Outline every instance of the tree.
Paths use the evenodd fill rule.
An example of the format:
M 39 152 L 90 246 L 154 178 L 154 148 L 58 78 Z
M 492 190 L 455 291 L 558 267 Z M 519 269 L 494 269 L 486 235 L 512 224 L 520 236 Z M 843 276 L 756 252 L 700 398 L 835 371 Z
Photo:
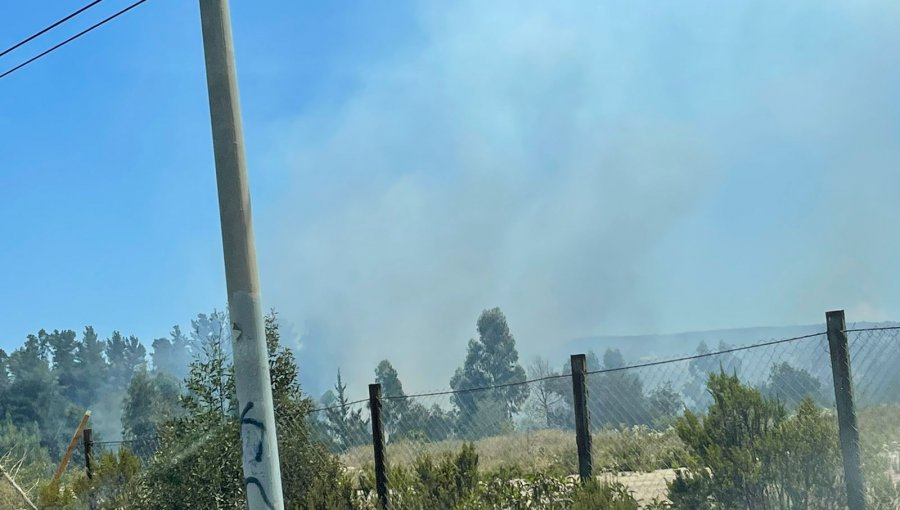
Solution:
M 146 363 L 146 350 L 137 337 L 133 336 L 125 337 L 118 331 L 114 331 L 106 343 L 105 353 L 109 363 L 109 380 L 112 387 L 117 388 L 126 388 L 136 370 Z
M 400 435 L 402 436 L 404 432 L 410 432 L 408 411 L 409 413 L 410 402 L 407 398 L 396 370 L 389 361 L 385 359 L 380 362 L 375 370 L 375 382 L 381 384 L 383 401 L 382 408 L 385 433 L 388 439 Z
M 79 343 L 76 339 L 76 331 L 68 330 L 55 330 L 51 334 L 42 329 L 38 334 L 40 341 L 48 346 L 52 357 L 52 370 L 60 386 L 60 390 L 66 399 L 74 402 L 80 392 L 77 370 L 76 354 Z
M 272 383 L 273 400 L 283 409 L 290 403 L 297 403 L 302 401 L 305 405 L 311 403 L 303 397 L 299 381 L 299 370 L 293 352 L 289 349 L 281 345 L 281 339 L 277 312 L 271 309 L 265 318 L 265 331 L 269 366 Z
M 129 385 L 123 403 L 123 409 L 121 417 L 123 436 L 126 440 L 132 441 L 132 451 L 146 459 L 154 450 L 159 429 L 162 424 L 179 416 L 181 410 L 179 403 L 180 383 L 170 375 L 161 372 L 151 373 L 142 367 L 136 372 Z
M 549 362 L 544 358 L 539 356 L 534 358 L 528 369 L 528 378 L 537 382 L 532 384 L 532 389 L 530 393 L 528 407 L 529 413 L 537 426 L 551 428 L 559 425 L 559 414 L 565 411 L 565 398 L 561 393 L 560 382 L 569 379 L 561 377 L 559 373 L 552 369 Z
M 344 451 L 355 446 L 365 444 L 368 440 L 368 419 L 363 417 L 363 406 L 352 406 L 346 392 L 347 385 L 343 383 L 340 370 L 338 370 L 336 383 L 333 393 L 333 401 L 325 411 L 326 427 L 335 447 L 339 451 Z
M 571 375 L 572 375 L 571 365 L 571 361 L 567 361 L 562 365 L 560 373 L 568 377 L 558 379 L 550 382 L 551 386 L 556 393 L 562 396 L 564 405 L 560 409 L 554 416 L 554 423 L 556 427 L 570 430 L 575 428 L 574 407 L 574 398 Z M 585 354 L 586 367 L 587 371 L 595 371 L 601 369 L 603 365 L 594 351 L 590 350 Z M 600 380 L 592 374 L 587 377 L 586 384 L 590 395 L 595 396 L 604 390 L 599 386 Z M 597 406 L 591 401 L 587 403 L 592 408 Z
M 674 419 L 684 410 L 684 404 L 680 394 L 673 389 L 671 382 L 667 382 L 662 385 L 654 389 L 648 396 L 648 406 L 655 425 L 661 427 L 665 427 L 671 424 Z
M 588 377 L 590 386 L 589 397 L 594 407 L 591 411 L 596 418 L 596 425 L 602 425 L 619 426 L 650 425 L 653 421 L 648 402 L 643 390 L 643 384 L 637 372 L 626 370 L 618 370 L 625 366 L 624 358 L 618 349 L 608 349 L 604 352 L 602 369 L 611 371 L 593 374 Z
M 226 337 L 218 327 L 218 333 L 204 333 L 201 321 L 196 321 L 195 336 L 205 343 L 196 351 L 185 386 L 190 392 L 182 398 L 186 413 L 163 424 L 160 430 L 161 446 L 141 480 L 143 508 L 244 509 L 244 479 L 241 470 L 241 424 L 237 415 L 233 379 L 233 366 L 222 344 Z M 272 312 L 266 318 L 266 336 L 285 503 L 286 508 L 301 508 L 308 497 L 313 501 L 311 508 L 323 508 L 318 502 L 329 497 L 328 492 L 337 490 L 339 469 L 334 459 L 311 439 L 306 419 L 312 404 L 302 394 L 297 378 L 298 368 L 290 350 L 280 345 L 276 314 Z
M 73 404 L 83 407 L 90 407 L 100 399 L 100 395 L 105 392 L 104 386 L 107 380 L 107 375 L 109 367 L 104 355 L 106 348 L 106 342 L 100 339 L 92 327 L 88 325 L 83 331 L 81 340 L 78 344 L 75 353 L 74 379 L 76 388 L 71 392 Z
M 209 314 L 200 313 L 191 322 L 191 328 L 189 345 L 193 349 L 197 349 L 202 345 L 214 339 L 219 339 L 225 342 L 223 345 L 225 352 L 229 352 L 230 331 L 227 327 L 229 320 L 225 312 L 215 310 Z
M 401 424 L 397 439 L 412 439 L 424 441 L 441 441 L 447 439 L 453 432 L 457 419 L 453 412 L 442 408 L 437 404 L 433 404 L 430 408 L 417 402 L 412 402 L 409 407 Z
M 0 411 L 11 417 L 15 423 L 33 423 L 37 424 L 43 446 L 47 448 L 53 459 L 58 458 L 65 440 L 60 438 L 67 434 L 63 432 L 66 415 L 66 402 L 62 395 L 57 381 L 52 372 L 48 358 L 48 351 L 44 349 L 38 336 L 29 335 L 23 345 L 9 356 L 8 367 L 11 383 L 0 404 Z
M 520 384 L 526 380 L 525 370 L 519 363 L 514 338 L 510 332 L 506 318 L 499 308 L 482 311 L 476 325 L 479 338 L 469 340 L 466 358 L 463 366 L 457 369 L 449 385 L 459 393 L 454 393 L 452 398 L 458 412 L 460 430 L 463 434 L 470 435 L 474 433 L 478 435 L 486 431 L 477 432 L 475 427 L 482 428 L 485 424 L 476 424 L 474 420 L 478 409 L 489 402 L 500 407 L 502 420 L 511 422 L 512 415 L 518 412 L 528 395 L 528 385 Z M 496 387 L 485 391 L 461 391 L 489 387 Z
M 189 362 L 192 356 L 189 339 L 183 334 L 179 326 L 175 325 L 170 333 L 169 338 L 159 338 L 153 341 L 152 346 L 153 350 L 152 357 L 153 370 L 167 373 L 179 379 L 183 379 L 187 374 Z
M 815 378 L 805 369 L 797 369 L 787 362 L 781 362 L 772 366 L 768 380 L 761 388 L 763 395 L 776 399 L 784 404 L 787 409 L 795 409 L 806 396 L 817 402 L 824 402 L 825 400 L 820 381 Z
M 738 374 L 742 364 L 741 359 L 733 353 L 717 354 L 710 349 L 705 342 L 701 341 L 696 350 L 697 357 L 689 362 L 688 366 L 690 377 L 683 387 L 681 392 L 687 397 L 689 406 L 693 411 L 700 411 L 709 406 L 712 402 L 706 390 L 706 384 L 710 374 L 722 372 Z M 726 351 L 732 347 L 723 341 L 719 341 L 717 352 Z
M 237 412 L 233 370 L 230 357 L 226 351 L 225 338 L 219 334 L 197 335 L 199 343 L 197 353 L 190 364 L 188 376 L 185 380 L 185 391 L 179 402 L 195 420 L 209 420 L 218 425 L 229 415 L 236 416 Z M 198 322 L 192 321 L 196 332 Z

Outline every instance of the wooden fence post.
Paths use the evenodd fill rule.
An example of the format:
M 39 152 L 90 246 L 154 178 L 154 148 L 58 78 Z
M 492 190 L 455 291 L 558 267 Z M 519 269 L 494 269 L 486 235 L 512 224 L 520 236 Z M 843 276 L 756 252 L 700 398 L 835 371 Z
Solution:
M 571 355 L 571 364 L 573 387 L 576 436 L 579 466 L 579 474 L 582 481 L 592 479 L 592 440 L 590 428 L 590 413 L 588 407 L 588 398 L 589 394 L 586 379 L 587 375 L 586 358 L 584 354 Z
M 829 346 L 839 427 L 839 435 L 843 461 L 844 475 L 847 491 L 848 510 L 866 510 L 865 487 L 860 460 L 859 433 L 854 404 L 849 350 L 844 310 L 826 312 L 827 335 Z
M 93 478 L 93 473 L 91 460 L 92 456 L 92 428 L 85 428 L 82 434 L 82 438 L 85 461 L 86 475 L 89 480 Z
M 389 495 L 388 488 L 387 469 L 385 457 L 385 444 L 382 417 L 381 384 L 369 384 L 369 399 L 373 440 L 375 476 L 376 476 L 376 491 L 379 502 L 379 505 L 382 510 L 387 510 L 389 506 Z

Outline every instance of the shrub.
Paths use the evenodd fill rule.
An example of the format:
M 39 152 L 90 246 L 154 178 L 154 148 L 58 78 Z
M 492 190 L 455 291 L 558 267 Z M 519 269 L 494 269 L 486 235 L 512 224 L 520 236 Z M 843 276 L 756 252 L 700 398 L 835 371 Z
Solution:
M 572 510 L 590 510 L 597 509 L 620 510 L 638 510 L 638 502 L 628 493 L 627 488 L 620 484 L 605 484 L 592 480 L 581 486 L 573 493 Z
M 695 510 L 720 509 L 796 509 L 836 510 L 846 507 L 846 496 L 836 422 L 833 416 L 819 407 L 809 396 L 801 401 L 794 415 L 788 416 L 779 402 L 764 397 L 759 390 L 741 384 L 737 377 L 722 373 L 709 376 L 708 388 L 714 402 L 704 417 L 688 411 L 676 424 L 676 430 L 688 448 L 687 469 L 678 472 L 676 478 L 669 485 L 669 497 L 674 507 Z M 871 508 L 896 508 L 896 490 L 882 469 L 866 469 Z

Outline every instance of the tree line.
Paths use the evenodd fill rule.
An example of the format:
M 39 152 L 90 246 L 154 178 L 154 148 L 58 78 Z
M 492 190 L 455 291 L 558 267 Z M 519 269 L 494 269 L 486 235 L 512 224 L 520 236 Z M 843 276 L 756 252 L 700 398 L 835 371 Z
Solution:
M 83 491 L 102 495 L 103 484 L 135 491 L 124 496 L 115 490 L 107 499 L 127 498 L 136 509 L 135 497 L 149 508 L 178 508 L 176 499 L 193 492 L 199 501 L 227 499 L 239 507 L 243 489 L 240 484 L 240 448 L 227 316 L 219 312 L 197 315 L 186 333 L 175 327 L 167 338 L 154 339 L 150 353 L 138 338 L 116 332 L 102 340 L 90 326 L 79 335 L 70 330 L 39 331 L 11 353 L 0 351 L 0 454 L 24 461 L 18 475 L 37 481 L 48 479 L 84 408 L 95 409 L 95 427 L 97 440 L 124 438 L 128 448 L 103 457 L 100 463 L 111 478 L 102 477 L 43 488 L 42 501 L 49 502 L 75 498 Z M 468 341 L 465 359 L 448 382 L 454 392 L 442 402 L 409 397 L 394 366 L 386 359 L 377 364 L 373 375 L 383 388 L 385 429 L 389 441 L 413 440 L 438 441 L 449 438 L 468 440 L 532 428 L 573 428 L 572 391 L 568 365 L 537 358 L 526 368 L 520 361 L 516 341 L 501 309 L 483 310 L 475 324 L 476 336 Z M 298 380 L 299 367 L 292 351 L 281 344 L 276 314 L 267 315 L 266 336 L 282 459 L 287 496 L 296 502 L 309 497 L 314 486 L 316 497 L 346 497 L 332 475 L 340 470 L 330 454 L 371 442 L 366 404 L 353 405 L 340 371 L 334 388 L 316 403 L 302 393 Z M 710 347 L 700 344 L 697 358 L 684 362 L 672 379 L 669 373 L 627 369 L 622 353 L 610 348 L 600 356 L 588 352 L 589 390 L 593 427 L 643 426 L 661 429 L 677 425 L 679 417 L 706 413 L 715 403 L 709 373 L 735 375 L 745 369 L 746 359 L 734 352 L 709 357 Z M 797 409 L 805 396 L 827 405 L 829 391 L 811 367 L 802 367 L 803 360 L 766 363 L 768 376 L 754 382 L 754 391 L 789 410 Z M 899 349 L 883 349 L 872 366 L 885 368 L 898 359 Z M 647 374 L 653 373 L 653 384 L 647 385 Z
M 385 358 L 374 369 L 374 381 L 382 385 L 384 429 L 388 441 L 416 440 L 437 441 L 449 438 L 470 439 L 536 428 L 574 429 L 573 391 L 568 361 L 556 367 L 545 358 L 537 357 L 525 368 L 520 361 L 515 339 L 502 310 L 496 308 L 483 311 L 476 321 L 477 337 L 469 340 L 463 364 L 455 370 L 448 384 L 453 392 L 440 406 L 432 397 L 418 398 L 407 395 L 397 369 Z M 641 426 L 661 429 L 668 427 L 686 410 L 702 412 L 713 403 L 707 384 L 710 373 L 740 374 L 746 361 L 726 343 L 720 343 L 714 350 L 702 341 L 695 350 L 696 356 L 672 366 L 642 370 L 629 369 L 619 349 L 606 349 L 600 357 L 593 351 L 587 352 L 587 367 L 592 373 L 587 379 L 592 424 L 596 429 Z M 322 411 L 313 414 L 311 419 L 320 439 L 330 444 L 335 452 L 371 442 L 367 403 L 352 404 L 347 387 L 339 370 L 336 383 L 318 402 Z M 766 396 L 780 401 L 789 409 L 795 409 L 806 395 L 822 405 L 829 402 L 829 390 L 813 372 L 814 367 L 803 368 L 799 365 L 813 360 L 765 362 L 766 376 L 757 381 L 756 387 Z M 655 384 L 650 387 L 644 379 L 651 375 Z

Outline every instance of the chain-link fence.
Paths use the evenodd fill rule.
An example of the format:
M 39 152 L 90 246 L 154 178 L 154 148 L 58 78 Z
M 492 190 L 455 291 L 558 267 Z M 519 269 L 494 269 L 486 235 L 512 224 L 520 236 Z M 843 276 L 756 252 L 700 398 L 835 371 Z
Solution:
M 327 407 L 313 410 L 308 416 L 311 434 L 314 439 L 326 445 L 329 452 L 339 457 L 341 463 L 352 477 L 357 477 L 365 470 L 371 468 L 373 464 L 373 437 L 371 431 L 371 421 L 368 400 L 359 400 L 350 402 L 340 403 Z
M 862 463 L 866 474 L 885 472 L 894 483 L 900 482 L 900 372 L 900 328 L 871 328 L 847 330 L 853 376 L 857 419 L 859 427 Z M 871 490 L 872 480 L 867 480 Z
M 670 499 L 672 483 L 679 487 L 709 472 L 716 483 L 735 484 L 721 479 L 723 473 L 741 466 L 750 471 L 735 490 L 754 494 L 749 479 L 756 476 L 761 498 L 782 503 L 771 508 L 794 508 L 800 500 L 810 508 L 846 508 L 834 384 L 828 334 L 824 333 L 767 341 L 745 346 L 719 345 L 715 351 L 701 347 L 694 355 L 628 365 L 616 350 L 587 355 L 586 406 L 591 422 L 593 476 L 623 484 L 642 505 Z M 410 395 L 382 395 L 380 407 L 388 470 L 414 470 L 457 454 L 465 444 L 473 445 L 483 477 L 516 478 L 539 472 L 575 478 L 580 470 L 576 444 L 573 379 L 570 371 L 519 383 Z M 896 368 L 900 363 L 900 328 L 846 330 L 854 382 L 862 464 L 871 508 L 899 508 L 896 485 L 900 478 L 900 381 Z M 368 399 L 314 411 L 311 422 L 349 471 L 367 473 L 374 467 L 370 403 Z M 803 471 L 826 473 L 817 479 L 793 481 Z
M 835 389 L 830 334 L 820 333 L 800 337 L 765 341 L 745 346 L 718 345 L 714 351 L 702 346 L 693 355 L 628 364 L 616 350 L 587 354 L 583 391 L 591 438 L 590 459 L 593 477 L 623 485 L 644 506 L 680 498 L 677 508 L 692 508 L 685 498 L 700 496 L 722 502 L 729 497 L 765 500 L 772 509 L 811 508 L 827 510 L 847 508 L 847 491 L 835 394 L 850 398 L 849 388 Z M 328 407 L 278 415 L 279 443 L 307 444 L 286 439 L 304 433 L 322 447 L 296 452 L 284 445 L 281 459 L 299 470 L 338 463 L 358 489 L 360 500 L 374 506 L 376 461 L 372 408 L 380 409 L 388 486 L 393 492 L 404 489 L 398 485 L 439 470 L 434 466 L 473 461 L 460 454 L 470 444 L 481 482 L 498 479 L 507 482 L 547 475 L 575 483 L 581 470 L 576 435 L 577 382 L 570 369 L 525 381 L 476 388 L 415 394 L 382 394 L 373 408 L 371 399 L 348 401 L 342 396 Z M 897 489 L 900 473 L 900 328 L 849 329 L 839 332 L 847 338 L 859 435 L 859 456 L 870 509 L 900 509 Z M 222 462 L 201 462 L 228 473 L 200 473 L 195 476 L 226 482 L 240 475 L 238 431 L 226 423 L 217 425 L 201 437 L 186 437 L 174 429 L 154 437 L 91 443 L 94 481 L 89 492 L 94 502 L 115 501 L 128 487 L 129 463 L 164 458 L 166 466 L 186 464 L 185 474 L 198 458 L 216 457 Z M 0 497 L 17 497 L 1 483 Z M 285 488 L 305 486 L 301 479 L 285 484 Z
M 488 472 L 508 471 L 512 472 L 548 470 L 566 474 L 572 473 L 577 463 L 574 435 L 566 431 L 554 413 L 563 413 L 560 395 L 571 391 L 571 377 L 557 376 L 522 383 L 452 392 L 440 392 L 421 395 L 384 397 L 383 409 L 389 462 L 393 465 L 410 466 L 424 456 L 437 460 L 448 453 L 459 451 L 464 443 L 472 443 L 479 458 L 479 468 Z M 541 406 L 549 413 L 541 416 Z
M 625 484 L 640 503 L 666 499 L 668 483 L 675 480 L 677 471 L 688 466 L 692 453 L 674 426 L 686 411 L 703 415 L 716 400 L 709 386 L 710 373 L 736 377 L 740 382 L 781 403 L 789 413 L 794 411 L 805 396 L 811 398 L 820 406 L 832 406 L 834 395 L 831 389 L 828 346 L 825 333 L 765 342 L 743 347 L 720 346 L 715 352 L 702 348 L 694 355 L 627 366 L 616 351 L 607 351 L 601 360 L 595 357 L 588 360 L 588 404 L 593 432 L 592 459 L 595 473 L 607 480 Z

